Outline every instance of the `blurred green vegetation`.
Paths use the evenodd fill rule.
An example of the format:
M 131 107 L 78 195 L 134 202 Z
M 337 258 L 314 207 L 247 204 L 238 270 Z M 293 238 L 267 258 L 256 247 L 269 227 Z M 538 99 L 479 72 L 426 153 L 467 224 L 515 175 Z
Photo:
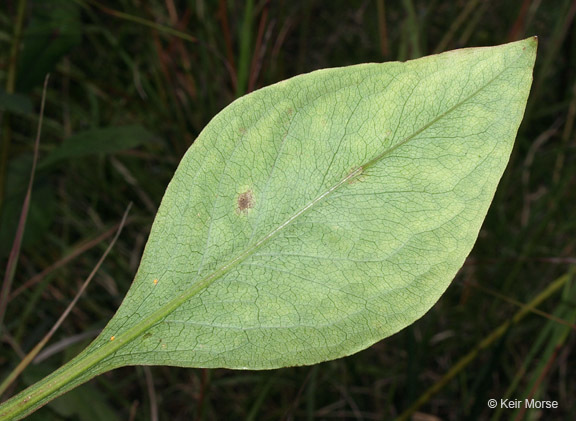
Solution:
M 135 202 L 127 227 L 88 291 L 35 364 L 29 367 L 7 395 L 12 394 L 77 354 L 112 316 L 130 286 L 157 207 L 181 156 L 212 117 L 239 95 L 284 79 L 320 68 L 414 58 L 455 48 L 500 44 L 538 34 L 540 44 L 532 93 L 509 166 L 471 256 L 445 295 L 426 316 L 399 334 L 351 357 L 314 366 L 260 372 L 150 367 L 123 368 L 104 375 L 38 411 L 29 419 L 54 420 L 129 419 L 211 420 L 230 419 L 348 419 L 363 420 L 392 419 L 411 406 L 427 388 L 437 383 L 461 358 L 559 276 L 569 273 L 576 262 L 576 33 L 574 21 L 576 1 L 402 0 L 327 1 L 247 0 L 4 0 L 0 5 L 0 267 L 3 278 L 29 178 L 43 79 L 51 72 L 38 166 L 22 249 L 2 330 L 0 354 L 0 376 L 5 377 L 56 321 L 106 247 L 128 202 Z M 544 313 L 530 315 L 512 327 L 491 347 L 481 350 L 469 365 L 422 405 L 414 419 L 432 415 L 444 420 L 481 419 L 576 419 L 576 334 L 576 288 L 573 281 L 538 308 Z M 487 409 L 488 398 L 558 400 L 559 410 L 518 412 Z

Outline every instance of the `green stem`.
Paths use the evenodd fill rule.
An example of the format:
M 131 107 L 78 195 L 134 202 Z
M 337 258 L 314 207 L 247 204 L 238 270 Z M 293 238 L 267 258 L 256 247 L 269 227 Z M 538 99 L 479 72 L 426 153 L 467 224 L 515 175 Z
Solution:
M 13 38 L 10 53 L 7 72 L 6 89 L 6 94 L 13 94 L 15 90 L 15 85 L 17 70 L 17 62 L 24 19 L 27 1 L 25 0 L 19 0 Z M 5 177 L 11 141 L 11 130 L 8 115 L 3 124 L 3 135 L 1 140 L 0 155 L 0 212 L 2 207 L 5 191 Z
M 254 0 L 248 0 L 245 7 L 244 13 L 244 17 L 239 36 L 240 36 L 240 50 L 238 63 L 237 84 L 236 97 L 239 97 L 245 95 L 249 77 L 251 50 L 251 37 Z
M 554 281 L 543 291 L 521 309 L 511 318 L 494 330 L 474 347 L 471 351 L 459 360 L 441 379 L 428 389 L 406 410 L 395 420 L 398 421 L 405 421 L 424 404 L 427 402 L 458 374 L 470 363 L 476 358 L 481 351 L 487 348 L 500 338 L 511 326 L 517 323 L 534 310 L 539 305 L 548 298 L 563 287 L 566 283 L 572 279 L 573 273 L 569 272 Z
M 0 406 L 0 420 L 10 420 L 21 419 L 46 403 L 101 373 L 99 371 L 90 371 L 96 364 L 123 345 L 119 342 L 112 341 L 102 347 L 98 348 L 98 352 L 91 351 L 88 349 L 80 354 L 68 363 L 56 371 L 23 391 Z
M 10 253 L 0 293 L 0 332 L 3 331 L 5 313 L 10 299 L 11 288 L 17 266 L 30 205 L 39 152 L 39 147 L 43 120 L 46 94 L 49 75 L 46 75 L 43 88 L 40 113 L 36 137 L 34 144 L 33 158 L 29 181 L 18 223 L 15 236 Z
M 9 64 L 7 75 L 6 92 L 9 94 L 14 93 L 15 87 L 18 54 L 20 46 L 20 41 L 22 33 L 24 18 L 27 2 L 26 0 L 19 0 L 15 25 L 13 41 L 11 46 Z
M 0 406 L 0 421 L 16 419 L 20 419 L 55 398 L 98 375 L 117 367 L 109 367 L 104 364 L 97 369 L 92 370 L 96 365 L 147 330 L 168 314 L 172 312 L 185 301 L 202 290 L 225 272 L 232 266 L 242 260 L 245 256 L 244 254 L 213 273 L 166 305 L 150 315 L 141 322 L 117 336 L 113 336 L 103 345 L 97 346 L 98 339 L 84 351 L 68 363 L 47 377 L 26 389 Z
M 84 6 L 87 3 L 114 17 L 149 27 L 164 33 L 169 34 L 190 42 L 194 43 L 198 42 L 198 39 L 186 33 L 168 26 L 162 25 L 144 18 L 106 7 L 98 2 L 93 0 L 74 0 L 75 2 Z
M 127 216 L 132 205 L 131 202 L 127 208 L 120 223 L 115 236 L 100 259 L 84 282 L 74 298 L 51 329 L 44 337 L 25 357 L 0 385 L 0 397 L 8 387 L 34 359 L 59 328 L 75 306 L 79 299 L 83 294 L 106 258 L 114 246 L 119 237 L 123 227 L 126 222 Z M 46 90 L 46 83 L 45 84 L 44 94 Z

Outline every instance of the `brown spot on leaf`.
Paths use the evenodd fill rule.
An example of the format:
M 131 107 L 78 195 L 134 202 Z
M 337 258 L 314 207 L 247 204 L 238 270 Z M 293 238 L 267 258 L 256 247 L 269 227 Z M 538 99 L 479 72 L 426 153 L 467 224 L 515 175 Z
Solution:
M 252 190 L 247 190 L 246 192 L 242 193 L 238 196 L 237 203 L 237 207 L 238 211 L 242 212 L 246 212 L 254 206 L 254 195 Z

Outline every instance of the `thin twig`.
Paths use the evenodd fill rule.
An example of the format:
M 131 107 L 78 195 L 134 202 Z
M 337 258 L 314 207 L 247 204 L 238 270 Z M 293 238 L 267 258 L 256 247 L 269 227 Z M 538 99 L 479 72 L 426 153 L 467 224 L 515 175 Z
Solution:
M 198 38 L 168 26 L 162 25 L 146 19 L 113 9 L 109 8 L 94 0 L 74 0 L 79 4 L 87 3 L 99 9 L 105 13 L 120 19 L 140 24 L 177 37 L 190 42 L 194 43 L 198 42 Z
M 119 223 L 118 223 L 91 240 L 81 242 L 70 254 L 63 257 L 51 265 L 32 277 L 11 293 L 10 300 L 13 300 L 23 292 L 29 289 L 44 279 L 48 275 L 59 268 L 64 266 L 87 251 L 91 249 L 115 233 L 119 226 Z M 130 220 L 129 218 L 126 223 L 128 224 Z
M 562 347 L 559 344 L 554 350 L 552 354 L 548 360 L 544 368 L 538 377 L 535 383 L 529 393 L 525 400 L 533 399 L 533 397 L 536 393 L 540 387 L 543 381 L 549 373 L 553 365 L 556 360 L 558 353 Z M 516 421 L 521 421 L 525 419 L 525 415 L 527 408 L 526 406 L 522 406 L 515 420 Z
M 264 4 L 260 19 L 258 31 L 251 64 L 247 92 L 248 93 L 252 92 L 255 88 L 257 80 L 262 64 L 264 53 L 266 49 L 266 44 L 263 40 L 268 17 L 269 5 L 269 0 L 267 0 Z
M 463 283 L 470 285 L 483 291 L 491 295 L 516 306 L 523 308 L 527 308 L 531 312 L 547 319 L 563 325 L 568 327 L 573 330 L 576 330 L 576 325 L 566 320 L 560 318 L 552 314 L 543 311 L 536 308 L 532 308 L 527 304 L 521 302 L 477 283 L 472 281 L 467 281 Z
M 58 353 L 63 351 L 67 349 L 72 345 L 87 339 L 95 338 L 103 329 L 94 329 L 92 330 L 86 331 L 72 336 L 68 336 L 57 342 L 49 346 L 48 346 L 33 359 L 32 363 L 36 365 Z
M 48 73 L 45 78 L 42 95 L 41 103 L 41 107 L 34 148 L 33 160 L 29 182 L 18 225 L 12 248 L 10 252 L 0 298 L 0 331 L 1 333 L 5 314 L 10 295 L 11 288 L 20 252 L 22 240 L 28 214 L 31 198 L 32 190 L 39 152 L 39 146 L 41 134 L 44 112 L 46 94 L 49 77 Z
M 110 244 L 89 275 L 86 279 L 74 298 L 60 317 L 50 330 L 44 337 L 26 356 L 2 383 L 0 386 L 0 395 L 2 395 L 9 386 L 32 361 L 54 334 L 72 310 L 81 296 L 84 292 L 111 250 L 118 238 L 126 221 L 127 216 L 133 203 L 130 203 L 127 208 L 120 223 L 118 230 Z

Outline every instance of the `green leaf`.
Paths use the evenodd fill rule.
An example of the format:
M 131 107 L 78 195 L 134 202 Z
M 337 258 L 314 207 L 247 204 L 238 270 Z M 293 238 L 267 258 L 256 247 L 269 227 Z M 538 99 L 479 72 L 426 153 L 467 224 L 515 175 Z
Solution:
M 9 94 L 4 91 L 0 88 L 0 112 L 5 111 L 12 112 L 18 114 L 27 114 L 32 112 L 33 110 L 32 102 L 28 96 L 21 94 Z
M 73 48 L 81 44 L 82 25 L 79 6 L 68 0 L 45 0 L 33 2 L 32 13 L 27 27 L 24 34 L 22 51 L 20 57 L 18 68 L 24 70 L 18 73 L 17 82 L 17 91 L 29 92 L 36 86 L 41 85 L 47 73 L 52 71 L 60 59 L 64 56 Z
M 79 132 L 65 139 L 63 143 L 57 148 L 40 163 L 40 168 L 44 168 L 54 163 L 64 159 L 75 158 L 101 153 L 108 154 L 128 149 L 133 148 L 154 139 L 154 135 L 143 127 L 139 125 L 129 125 L 125 126 L 109 127 L 104 128 L 92 129 Z
M 29 181 L 33 158 L 31 154 L 11 158 L 7 167 L 5 196 L 0 211 L 0 259 L 7 257 L 12 247 L 27 190 Z M 36 180 L 33 187 L 28 215 L 22 243 L 23 248 L 32 247 L 42 240 L 52 226 L 57 210 L 57 198 L 52 178 L 46 174 L 41 174 Z
M 415 322 L 439 299 L 470 252 L 510 154 L 529 91 L 536 41 L 528 40 L 499 47 L 463 50 L 402 63 L 370 64 L 323 70 L 288 80 L 239 99 L 212 120 L 183 159 L 165 195 L 154 224 L 136 279 L 119 311 L 93 347 L 101 346 L 112 336 L 125 343 L 107 360 L 107 365 L 144 364 L 262 369 L 315 363 L 355 353 Z
M 401 63 L 369 64 L 318 71 L 290 79 L 240 98 L 213 119 L 186 154 L 166 192 L 155 221 L 136 278 L 118 312 L 97 339 L 77 358 L 6 406 L 32 408 L 102 372 L 121 366 L 135 364 L 262 369 L 314 363 L 353 354 L 415 322 L 439 299 L 470 252 L 509 157 L 530 89 L 537 41 L 531 38 L 502 46 L 461 50 Z

